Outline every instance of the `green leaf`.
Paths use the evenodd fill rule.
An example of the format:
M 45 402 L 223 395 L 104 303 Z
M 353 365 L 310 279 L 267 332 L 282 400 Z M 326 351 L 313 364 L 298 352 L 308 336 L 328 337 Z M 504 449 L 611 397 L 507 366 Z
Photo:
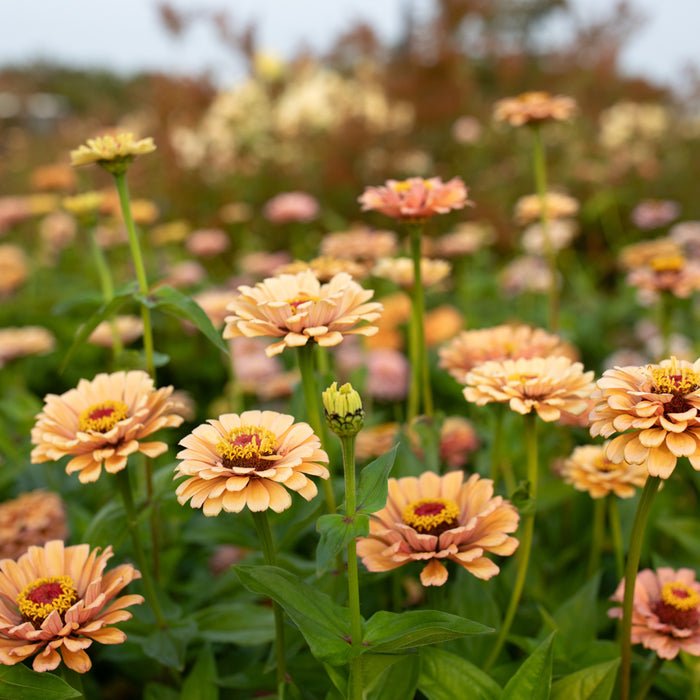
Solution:
M 399 614 L 386 611 L 378 611 L 367 621 L 362 643 L 368 644 L 372 653 L 396 651 L 442 642 L 471 634 L 481 634 L 493 632 L 491 628 L 458 616 L 438 611 L 423 610 L 419 611 L 406 611 Z
M 183 683 L 180 696 L 180 700 L 218 700 L 219 696 L 219 690 L 216 684 L 217 676 L 217 671 L 215 659 L 208 645 L 200 651 L 192 671 L 188 674 Z
M 320 534 L 320 539 L 317 547 L 316 568 L 318 574 L 325 570 L 331 560 L 353 539 L 369 535 L 369 515 L 358 513 L 355 518 L 349 520 L 346 516 L 339 514 L 329 514 L 319 517 L 317 521 L 317 529 Z
M 149 682 L 145 687 L 143 695 L 143 700 L 179 700 L 179 693 L 173 688 L 160 683 L 153 682 Z
M 273 611 L 269 608 L 252 604 L 230 602 L 218 604 L 198 611 L 194 616 L 199 629 L 199 635 L 207 641 L 252 646 L 272 641 L 275 637 Z
M 314 657 L 320 661 L 336 665 L 344 663 L 363 652 L 366 648 L 353 648 L 349 641 L 349 614 L 347 609 L 334 603 L 330 597 L 311 586 L 302 579 L 278 567 L 270 566 L 249 566 L 239 565 L 234 568 L 241 582 L 248 590 L 268 596 L 280 604 L 287 614 L 298 627 L 307 642 Z
M 158 629 L 148 636 L 139 640 L 144 653 L 148 656 L 160 662 L 165 666 L 179 670 L 184 668 L 185 655 L 188 642 L 197 635 L 197 627 L 193 620 L 186 619 L 175 623 L 170 623 L 167 629 Z M 134 639 L 133 635 L 129 638 Z
M 502 700 L 548 700 L 550 695 L 553 657 L 553 643 L 556 632 L 552 632 L 525 661 L 507 683 L 502 694 Z
M 550 700 L 610 700 L 615 684 L 620 658 L 594 665 L 557 680 L 552 684 Z
M 204 311 L 192 298 L 169 286 L 165 285 L 157 288 L 146 297 L 138 297 L 143 303 L 151 308 L 157 308 L 172 316 L 189 321 L 195 325 L 215 346 L 225 354 L 229 353 L 228 348 L 222 337 Z
M 362 658 L 361 666 L 363 681 L 363 688 L 366 700 L 395 700 L 399 698 L 414 698 L 418 683 L 420 667 L 414 654 L 390 655 L 381 655 L 365 654 Z
M 0 665 L 0 698 L 8 700 L 62 700 L 72 698 L 81 697 L 81 693 L 57 676 L 47 673 L 36 672 L 20 663 L 13 666 Z
M 423 647 L 420 651 L 420 676 L 418 684 L 419 690 L 430 700 L 452 700 L 456 698 L 468 698 L 472 700 L 498 700 L 502 693 L 500 686 L 487 674 L 464 658 L 443 650 L 432 647 Z
M 388 476 L 393 466 L 398 447 L 394 446 L 391 450 L 376 459 L 361 470 L 359 478 L 357 497 L 358 511 L 370 514 L 382 509 L 386 504 L 388 493 Z

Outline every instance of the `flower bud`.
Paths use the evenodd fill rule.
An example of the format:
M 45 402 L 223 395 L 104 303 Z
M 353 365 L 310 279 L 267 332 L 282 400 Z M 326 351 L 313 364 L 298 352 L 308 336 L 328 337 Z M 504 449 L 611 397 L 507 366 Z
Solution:
M 359 393 L 348 383 L 344 384 L 338 390 L 337 383 L 333 383 L 322 395 L 326 420 L 330 430 L 340 437 L 353 437 L 362 429 L 364 422 L 364 411 Z

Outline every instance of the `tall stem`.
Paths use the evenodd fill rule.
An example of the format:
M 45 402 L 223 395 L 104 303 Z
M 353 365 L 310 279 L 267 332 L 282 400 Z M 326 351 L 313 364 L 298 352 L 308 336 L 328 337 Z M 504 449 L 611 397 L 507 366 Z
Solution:
M 635 584 L 645 529 L 654 499 L 660 485 L 660 477 L 650 475 L 647 479 L 636 510 L 626 562 L 621 635 L 621 677 L 620 696 L 621 700 L 628 700 L 630 692 L 631 654 L 631 631 Z
M 600 567 L 600 562 L 605 526 L 605 500 L 601 498 L 593 499 L 594 504 L 594 508 L 591 549 L 590 550 L 587 577 L 591 578 Z
M 538 476 L 537 420 L 535 412 L 524 415 L 527 468 L 527 474 L 529 485 L 529 494 L 533 511 L 523 517 L 523 531 L 518 552 L 518 569 L 508 608 L 495 645 L 484 666 L 485 671 L 489 670 L 497 659 L 504 644 L 515 616 L 523 590 L 528 568 L 533 538 Z
M 613 541 L 615 556 L 615 563 L 616 579 L 621 580 L 624 575 L 624 553 L 617 496 L 611 493 L 607 497 L 609 509 L 609 520 L 611 533 Z
M 283 698 L 286 679 L 286 668 L 284 644 L 283 610 L 277 602 L 273 601 L 273 609 L 276 637 L 276 676 L 279 699 Z M 260 542 L 266 564 L 276 566 L 276 555 L 269 522 L 266 511 L 255 512 L 251 511 Z

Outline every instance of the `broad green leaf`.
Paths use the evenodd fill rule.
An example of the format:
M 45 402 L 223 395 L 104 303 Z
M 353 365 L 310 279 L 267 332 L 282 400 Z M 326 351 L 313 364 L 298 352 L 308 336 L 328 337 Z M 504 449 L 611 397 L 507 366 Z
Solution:
M 225 354 L 229 353 L 228 348 L 221 335 L 216 329 L 204 311 L 192 298 L 169 286 L 165 285 L 154 290 L 146 297 L 138 296 L 140 301 L 151 308 L 157 308 L 172 316 L 189 321 L 195 325 L 215 346 Z
M 508 682 L 503 691 L 502 700 L 548 700 L 550 695 L 553 657 L 553 643 L 556 632 L 554 632 L 528 657 Z
M 0 698 L 8 700 L 64 700 L 81 697 L 81 693 L 56 675 L 36 672 L 20 663 L 13 666 L 0 665 Z
M 491 628 L 458 616 L 438 611 L 422 610 L 420 611 L 406 611 L 399 614 L 386 611 L 378 611 L 367 621 L 363 636 L 363 643 L 369 645 L 369 651 L 374 653 L 396 651 L 442 642 L 471 634 L 481 634 L 493 632 Z
M 359 478 L 357 496 L 358 511 L 370 514 L 382 509 L 386 504 L 388 493 L 388 476 L 394 463 L 398 447 L 395 446 L 390 450 L 376 459 L 361 470 Z
M 349 642 L 349 614 L 347 609 L 336 604 L 326 595 L 296 576 L 278 567 L 270 566 L 249 566 L 239 565 L 234 568 L 241 582 L 248 590 L 268 596 L 280 604 L 287 614 L 298 627 L 308 644 L 313 655 L 320 661 L 332 664 L 341 664 L 364 652 L 367 648 L 353 648 Z
M 329 678 L 342 697 L 347 697 L 347 676 L 345 672 L 347 668 L 333 666 L 324 662 L 323 666 Z
M 342 551 L 348 543 L 358 537 L 367 536 L 369 532 L 369 515 L 359 513 L 351 520 L 340 514 L 329 514 L 319 517 L 317 523 L 317 529 L 320 534 L 320 539 L 317 547 L 316 566 L 318 573 L 324 571 L 335 555 Z
M 391 655 L 384 655 L 364 654 L 361 660 L 361 666 L 363 681 L 363 688 L 366 700 L 395 700 L 399 698 L 414 698 L 418 683 L 420 668 L 417 657 L 413 654 Z
M 217 674 L 216 662 L 211 650 L 207 644 L 200 652 L 194 666 L 183 682 L 180 696 L 180 700 L 218 700 L 219 696 L 219 690 L 216 684 Z
M 550 700 L 610 700 L 615 684 L 620 658 L 610 661 L 591 666 L 557 680 L 552 684 Z
M 270 608 L 257 605 L 231 602 L 218 604 L 198 611 L 194 616 L 199 629 L 199 636 L 208 641 L 251 646 L 271 642 L 275 637 L 273 613 Z
M 149 657 L 158 661 L 165 666 L 179 670 L 183 669 L 187 645 L 197 634 L 196 624 L 191 620 L 183 620 L 176 623 L 171 623 L 167 629 L 158 629 L 148 636 L 139 640 L 144 653 Z M 136 640 L 130 635 L 130 639 Z
M 418 684 L 419 690 L 430 700 L 453 700 L 457 698 L 468 698 L 472 700 L 498 700 L 501 695 L 501 688 L 490 676 L 464 658 L 443 650 L 432 647 L 423 647 L 420 651 L 420 676 Z

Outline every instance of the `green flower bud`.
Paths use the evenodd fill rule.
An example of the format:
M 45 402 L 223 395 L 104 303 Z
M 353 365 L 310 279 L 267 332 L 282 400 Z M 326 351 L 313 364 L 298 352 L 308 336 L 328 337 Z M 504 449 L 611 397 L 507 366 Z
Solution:
M 322 395 L 326 420 L 331 431 L 340 437 L 353 437 L 362 429 L 364 422 L 364 412 L 360 395 L 348 382 L 338 389 L 337 382 L 333 383 Z

